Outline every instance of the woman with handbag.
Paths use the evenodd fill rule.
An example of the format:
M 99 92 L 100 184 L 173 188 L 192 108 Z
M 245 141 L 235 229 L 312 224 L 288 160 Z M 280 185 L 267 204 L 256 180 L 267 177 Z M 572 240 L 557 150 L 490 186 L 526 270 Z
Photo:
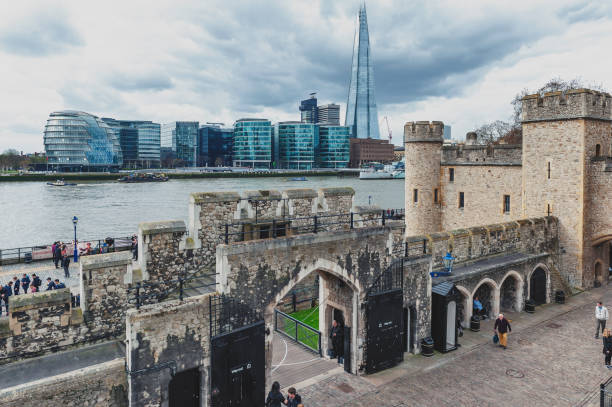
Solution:
M 610 329 L 605 328 L 603 334 L 603 352 L 605 356 L 605 365 L 608 369 L 612 368 L 611 364 L 610 366 L 612 355 L 612 336 L 610 330 Z

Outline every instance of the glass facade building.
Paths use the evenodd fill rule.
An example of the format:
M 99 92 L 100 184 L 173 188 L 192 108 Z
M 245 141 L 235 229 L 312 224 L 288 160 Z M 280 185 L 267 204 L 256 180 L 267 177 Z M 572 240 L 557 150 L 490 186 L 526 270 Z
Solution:
M 377 107 L 375 99 L 375 90 L 373 70 L 365 5 L 361 5 L 359 13 L 359 27 L 355 34 L 352 62 L 351 75 L 347 106 L 345 125 L 353 127 L 353 137 L 365 139 L 369 138 L 374 139 L 380 139 L 378 123 Z
M 119 139 L 115 131 L 101 119 L 88 113 L 76 111 L 66 110 L 51 113 L 46 123 L 44 134 L 44 143 L 48 163 L 51 167 L 68 171 L 106 169 L 113 167 L 119 167 L 124 163 Z
M 161 125 L 158 123 L 145 121 L 141 122 L 136 122 L 138 130 L 138 159 L 141 165 L 147 168 L 156 168 L 160 167 L 160 159 L 161 155 L 160 150 L 160 143 Z
M 315 153 L 319 147 L 319 126 L 314 124 L 298 122 L 279 122 L 275 128 L 275 143 L 278 153 L 275 161 L 278 163 L 278 168 L 308 170 L 315 167 Z
M 203 166 L 215 167 L 222 166 L 232 166 L 233 158 L 234 130 L 231 128 L 223 128 L 213 125 L 206 125 L 199 128 L 199 150 L 198 165 Z
M 149 121 L 140 121 L 118 120 L 111 118 L 102 118 L 102 120 L 112 128 L 119 139 L 123 156 L 123 168 L 158 168 L 160 165 L 160 124 Z
M 257 119 L 246 118 L 237 120 L 234 125 L 233 162 L 234 166 L 242 166 L 256 168 L 270 168 L 273 166 L 272 159 L 273 157 L 272 126 L 270 121 L 266 119 Z
M 301 102 L 299 109 L 301 113 L 301 122 L 306 123 L 316 123 L 319 121 L 318 118 L 317 99 L 314 93 L 311 94 L 309 99 L 303 100 Z
M 161 147 L 170 148 L 176 160 L 180 160 L 184 166 L 190 166 L 192 167 L 197 165 L 198 134 L 199 126 L 199 122 L 192 122 L 179 121 L 161 125 Z
M 321 125 L 319 128 L 319 147 L 317 157 L 317 168 L 347 168 L 350 160 L 350 139 L 352 135 L 351 127 L 347 126 L 327 126 Z

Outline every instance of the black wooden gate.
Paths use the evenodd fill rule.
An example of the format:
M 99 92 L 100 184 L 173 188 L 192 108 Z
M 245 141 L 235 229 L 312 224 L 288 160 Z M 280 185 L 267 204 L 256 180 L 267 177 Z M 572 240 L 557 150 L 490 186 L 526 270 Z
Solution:
M 540 305 L 546 303 L 546 274 L 542 268 L 537 268 L 532 274 L 530 280 L 530 299 L 534 301 L 536 305 Z
M 366 332 L 367 336 L 366 345 L 366 373 L 372 373 L 386 369 L 397 364 L 403 360 L 404 347 L 403 306 L 403 258 L 395 261 L 382 273 L 369 290 L 367 295 L 366 318 Z
M 172 379 L 169 386 L 169 407 L 200 407 L 200 373 L 198 368 L 194 368 L 176 374 Z
M 265 328 L 264 321 L 247 306 L 229 298 L 221 296 L 211 297 L 211 387 L 213 407 L 245 407 L 263 405 L 265 397 Z

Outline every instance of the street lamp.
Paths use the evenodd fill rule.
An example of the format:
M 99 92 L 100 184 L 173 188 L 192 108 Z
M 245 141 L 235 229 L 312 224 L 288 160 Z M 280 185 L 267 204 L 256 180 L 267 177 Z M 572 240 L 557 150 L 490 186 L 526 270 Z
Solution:
M 447 272 L 450 273 L 452 272 L 452 268 L 455 257 L 452 256 L 451 252 L 447 252 L 447 253 L 443 258 L 444 266 Z
M 78 219 L 75 215 L 72 219 L 72 220 L 74 227 L 74 261 L 75 263 L 78 262 L 78 258 L 77 239 L 77 227 Z

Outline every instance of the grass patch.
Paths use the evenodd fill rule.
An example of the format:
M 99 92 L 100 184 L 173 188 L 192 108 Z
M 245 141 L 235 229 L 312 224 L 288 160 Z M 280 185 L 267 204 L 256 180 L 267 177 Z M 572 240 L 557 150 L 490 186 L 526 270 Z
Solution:
M 314 307 L 316 308 L 311 308 L 299 311 L 289 314 L 292 317 L 317 330 L 319 330 L 319 316 L 318 307 Z
M 318 352 L 319 342 L 318 334 L 309 329 L 302 326 L 287 318 L 285 318 L 279 315 L 277 320 L 278 324 L 278 329 L 286 333 L 291 337 L 295 337 L 297 327 L 297 337 L 299 342 L 305 345 L 313 350 Z M 318 307 L 308 309 L 299 311 L 288 315 L 309 326 L 318 331 L 319 321 L 319 316 Z

